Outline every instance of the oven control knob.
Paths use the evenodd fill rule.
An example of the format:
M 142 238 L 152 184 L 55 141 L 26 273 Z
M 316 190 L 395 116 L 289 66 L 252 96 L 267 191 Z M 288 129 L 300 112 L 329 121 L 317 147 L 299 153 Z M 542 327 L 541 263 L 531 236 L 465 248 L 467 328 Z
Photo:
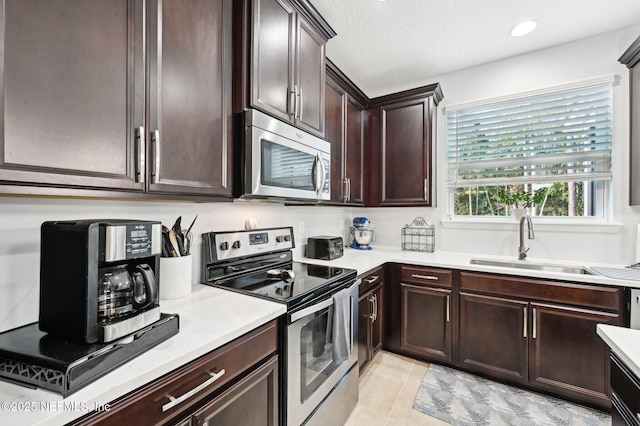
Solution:
M 284 240 L 284 236 L 277 236 L 276 238 L 276 242 L 283 242 Z
M 283 289 L 284 288 L 278 287 L 275 289 L 277 295 L 282 296 L 284 292 Z
M 289 241 L 291 241 L 291 236 L 289 235 L 285 235 L 284 238 L 284 240 L 288 242 Z
M 228 250 L 229 248 L 229 243 L 227 242 L 222 242 L 219 247 L 222 250 Z
M 240 248 L 241 244 L 239 240 L 237 240 L 233 242 L 232 247 L 232 248 L 236 249 Z

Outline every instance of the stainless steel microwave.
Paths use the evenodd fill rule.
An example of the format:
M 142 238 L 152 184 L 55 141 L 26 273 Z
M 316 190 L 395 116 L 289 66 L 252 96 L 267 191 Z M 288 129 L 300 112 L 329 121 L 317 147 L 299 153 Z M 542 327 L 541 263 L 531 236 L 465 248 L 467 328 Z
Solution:
M 331 148 L 328 142 L 256 110 L 245 110 L 236 117 L 234 190 L 236 198 L 245 198 L 317 201 L 330 199 Z

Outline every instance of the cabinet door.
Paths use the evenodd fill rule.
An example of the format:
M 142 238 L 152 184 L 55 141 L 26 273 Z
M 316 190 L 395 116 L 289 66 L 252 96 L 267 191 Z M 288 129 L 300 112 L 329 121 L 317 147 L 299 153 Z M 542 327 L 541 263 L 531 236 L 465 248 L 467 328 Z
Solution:
M 639 164 L 640 158 L 640 64 L 636 64 L 630 71 L 630 120 L 631 124 L 630 129 L 631 134 L 630 141 L 630 200 L 629 205 L 640 205 L 640 168 Z
M 431 205 L 431 117 L 430 98 L 424 98 L 413 101 L 401 102 L 380 107 L 381 171 L 381 194 L 380 205 Z
M 419 354 L 427 359 L 451 361 L 451 290 L 432 287 L 427 287 L 401 283 L 402 303 L 401 348 Z
M 279 425 L 278 396 L 278 358 L 275 357 L 235 385 L 214 399 L 194 414 L 193 424 L 200 426 L 204 425 L 229 426 L 241 425 L 246 426 L 275 426 Z
M 467 369 L 487 374 L 514 382 L 523 383 L 527 381 L 527 371 L 528 365 L 527 352 L 528 326 L 527 322 L 528 312 L 528 303 L 521 301 L 490 296 L 478 295 L 460 292 L 459 357 L 459 365 Z
M 371 326 L 372 308 L 373 302 L 371 293 L 369 292 L 359 297 L 358 312 L 359 317 L 358 324 L 358 360 L 360 374 L 363 371 L 370 361 L 370 349 L 371 345 L 370 341 L 371 331 Z
M 364 170 L 363 166 L 364 156 L 364 109 L 347 95 L 346 110 L 346 125 L 344 155 L 344 176 L 347 181 L 347 197 L 346 201 L 350 204 L 362 205 L 364 202 Z
M 373 359 L 378 352 L 382 349 L 383 343 L 383 325 L 384 321 L 383 316 L 384 308 L 383 310 L 384 300 L 384 284 L 382 283 L 372 291 L 373 303 L 373 317 L 371 320 L 371 328 L 370 351 L 370 358 Z
M 285 0 L 254 0 L 252 9 L 251 62 L 250 81 L 251 105 L 286 121 L 293 121 L 294 91 L 294 59 L 295 51 L 294 40 L 296 15 L 291 4 Z
M 301 128 L 320 136 L 324 136 L 325 104 L 325 48 L 326 42 L 305 20 L 299 13 L 297 19 L 297 40 L 296 65 L 295 69 L 298 91 L 296 124 Z
M 142 157 L 137 158 L 136 127 L 144 125 L 144 73 L 143 0 L 0 0 L 2 41 L 0 47 L 2 86 L 0 108 L 0 180 L 30 185 L 41 185 L 143 190 Z
M 345 118 L 344 114 L 346 95 L 343 89 L 338 86 L 333 80 L 327 78 L 325 86 L 325 138 L 331 145 L 331 202 L 336 203 L 341 203 L 345 201 L 345 194 L 346 187 L 344 183 L 344 157 L 343 155 Z
M 231 45 L 232 0 L 219 1 L 197 0 L 165 1 L 157 0 L 149 3 L 149 43 L 150 47 L 149 124 L 149 191 L 154 192 L 168 192 L 226 196 L 231 197 L 232 100 L 231 93 Z
M 609 351 L 605 343 L 596 335 L 596 325 L 601 323 L 608 324 L 617 324 L 619 315 L 578 308 L 531 303 L 532 325 L 530 351 L 529 381 L 538 387 L 551 390 L 557 393 L 575 397 L 579 395 L 582 400 L 605 405 L 609 405 Z

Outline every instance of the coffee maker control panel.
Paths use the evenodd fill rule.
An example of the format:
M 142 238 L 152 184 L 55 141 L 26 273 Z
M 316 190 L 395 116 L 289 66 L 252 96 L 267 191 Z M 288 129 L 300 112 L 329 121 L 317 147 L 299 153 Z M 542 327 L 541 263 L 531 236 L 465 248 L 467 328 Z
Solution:
M 100 259 L 108 262 L 126 260 L 156 255 L 161 253 L 162 229 L 160 223 L 129 223 L 127 224 L 109 225 L 104 225 L 104 259 Z

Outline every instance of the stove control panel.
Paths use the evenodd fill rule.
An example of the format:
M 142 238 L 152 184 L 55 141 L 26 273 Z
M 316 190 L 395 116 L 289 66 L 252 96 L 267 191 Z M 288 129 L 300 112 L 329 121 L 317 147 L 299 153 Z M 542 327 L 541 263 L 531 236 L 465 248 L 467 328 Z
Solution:
M 228 232 L 211 232 L 203 234 L 203 244 L 207 263 L 249 256 L 294 248 L 293 227 L 281 227 L 283 228 L 256 229 Z

